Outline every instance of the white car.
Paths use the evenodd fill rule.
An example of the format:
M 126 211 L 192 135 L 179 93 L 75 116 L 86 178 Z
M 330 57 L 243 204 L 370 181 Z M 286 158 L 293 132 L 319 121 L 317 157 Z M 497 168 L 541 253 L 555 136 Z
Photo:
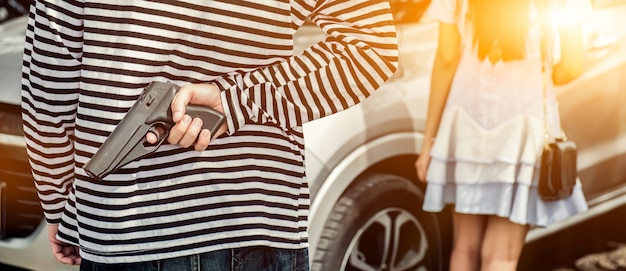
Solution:
M 422 17 L 430 2 L 426 0 L 391 0 L 397 25 L 400 49 L 400 68 L 393 78 L 362 103 L 350 109 L 305 125 L 307 171 L 312 200 L 310 219 L 310 254 L 312 271 L 358 270 L 447 270 L 451 228 L 449 210 L 439 213 L 427 213 L 420 210 L 424 185 L 417 181 L 413 165 L 420 152 L 426 113 L 431 70 L 437 43 L 437 23 Z M 564 129 L 579 148 L 578 162 L 580 175 L 590 208 L 588 212 L 571 218 L 550 227 L 530 230 L 527 242 L 534 242 L 559 231 L 613 209 L 626 203 L 626 105 L 626 85 L 620 81 L 626 76 L 626 27 L 626 1 L 594 1 L 595 13 L 586 23 L 585 34 L 586 62 L 584 74 L 575 81 L 557 90 Z M 19 103 L 21 50 L 5 53 L 0 45 L 0 188 L 4 186 L 0 202 L 0 226 L 0 263 L 32 270 L 78 270 L 58 263 L 51 255 L 45 227 L 25 154 L 21 128 Z M 314 25 L 305 25 L 298 32 L 296 37 L 297 51 L 323 38 L 323 33 Z M 8 30 L 0 26 L 0 44 Z M 16 28 L 23 32 L 24 24 Z

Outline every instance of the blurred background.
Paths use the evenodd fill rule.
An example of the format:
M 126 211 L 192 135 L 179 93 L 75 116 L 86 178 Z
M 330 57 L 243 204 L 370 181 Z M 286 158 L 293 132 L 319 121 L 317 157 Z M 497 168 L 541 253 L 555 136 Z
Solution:
M 336 115 L 306 125 L 307 169 L 313 202 L 311 216 L 311 248 L 314 270 L 335 271 L 327 266 L 340 266 L 340 270 L 446 270 L 450 236 L 449 210 L 437 215 L 425 214 L 420 210 L 421 193 L 424 187 L 417 181 L 412 165 L 419 154 L 427 102 L 430 76 L 437 40 L 437 24 L 425 15 L 431 0 L 391 0 L 400 44 L 400 66 L 393 78 L 361 105 Z M 584 33 L 585 65 L 583 75 L 571 83 L 557 89 L 563 128 L 579 148 L 578 167 L 590 208 L 588 212 L 545 228 L 531 229 L 521 258 L 519 270 L 530 271 L 580 270 L 626 270 L 626 148 L 626 0 L 591 0 L 593 10 L 585 15 Z M 26 157 L 19 107 L 22 55 L 29 0 L 0 0 L 0 270 L 78 270 L 57 264 L 50 254 L 44 222 Z M 296 53 L 324 38 L 324 33 L 310 22 L 296 32 Z M 387 176 L 388 185 L 369 190 L 357 190 L 365 184 L 377 184 L 381 181 L 372 176 Z M 397 201 L 400 191 L 390 185 L 400 183 L 409 186 L 412 192 Z M 584 16 L 575 13 L 568 16 Z

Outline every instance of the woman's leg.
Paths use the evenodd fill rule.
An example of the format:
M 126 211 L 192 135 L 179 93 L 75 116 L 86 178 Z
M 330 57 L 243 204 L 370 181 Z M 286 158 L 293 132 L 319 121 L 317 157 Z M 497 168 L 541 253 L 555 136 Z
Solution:
M 515 271 L 517 267 L 518 262 L 525 240 L 526 234 L 528 231 L 529 226 L 514 223 L 505 218 L 494 216 L 488 216 L 487 221 L 486 230 L 484 235 L 484 239 L 482 243 L 482 255 L 481 259 L 482 265 L 481 271 Z
M 483 239 L 487 218 L 486 216 L 457 213 L 455 211 L 453 214 L 453 247 L 450 259 L 450 271 L 478 271 L 481 263 L 481 243 Z

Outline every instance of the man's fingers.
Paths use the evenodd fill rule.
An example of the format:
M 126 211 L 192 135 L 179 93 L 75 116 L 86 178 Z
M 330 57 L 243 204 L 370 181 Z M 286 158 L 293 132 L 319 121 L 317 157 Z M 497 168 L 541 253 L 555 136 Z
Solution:
M 171 128 L 170 133 L 167 139 L 170 144 L 178 144 L 182 140 L 190 126 L 192 121 L 191 117 L 187 115 L 184 115 L 181 120 L 177 123 Z
M 219 89 L 214 84 L 188 84 L 182 86 L 174 97 L 171 104 L 172 117 L 174 122 L 178 122 L 186 112 L 185 107 L 190 104 L 199 105 L 210 107 L 218 110 L 223 111 L 221 103 L 221 97 Z
M 200 133 L 198 137 L 194 146 L 194 149 L 197 151 L 203 151 L 207 148 L 211 138 L 211 134 L 209 130 L 207 129 L 203 129 Z
M 160 141 L 161 138 L 166 135 L 166 132 L 164 128 L 159 126 L 157 126 L 152 129 L 151 129 L 146 133 L 146 137 L 145 138 L 147 142 L 151 144 L 155 144 Z
M 203 122 L 202 120 L 198 118 L 194 118 L 188 126 L 187 129 L 182 136 L 182 137 L 178 143 L 181 146 L 186 148 L 192 146 L 196 141 L 196 140 L 202 129 Z
M 170 144 L 177 144 L 185 148 L 193 146 L 196 151 L 202 151 L 206 149 L 213 135 L 207 130 L 202 128 L 202 119 L 193 119 L 189 116 L 185 114 L 185 109 L 188 104 L 204 106 L 223 112 L 223 108 L 221 104 L 221 96 L 218 88 L 212 84 L 189 84 L 181 87 L 173 99 L 171 105 L 172 119 L 175 123 L 171 130 L 167 139 Z M 215 136 L 223 134 L 226 130 L 225 126 L 217 131 Z
M 80 250 L 78 247 L 74 246 L 69 246 L 70 250 L 67 252 L 70 254 L 66 255 L 66 256 L 71 259 L 72 259 L 73 265 L 80 265 L 82 258 L 81 260 L 80 254 Z
M 193 90 L 192 85 L 185 85 L 180 88 L 174 97 L 171 103 L 172 120 L 177 123 L 182 120 L 185 114 L 185 108 L 190 102 L 192 98 L 193 94 Z
M 54 257 L 60 262 L 66 264 L 70 265 L 74 265 L 80 263 L 80 257 L 78 254 L 78 249 L 72 246 L 59 244 L 60 243 L 52 243 L 51 241 L 51 246 Z
M 63 254 L 66 257 L 72 258 L 72 257 L 75 253 L 75 249 L 71 246 L 65 246 L 62 248 Z
M 74 263 L 74 260 L 68 257 L 66 257 L 61 253 L 55 253 L 54 255 L 56 259 L 60 262 L 64 264 L 71 265 L 75 264 Z

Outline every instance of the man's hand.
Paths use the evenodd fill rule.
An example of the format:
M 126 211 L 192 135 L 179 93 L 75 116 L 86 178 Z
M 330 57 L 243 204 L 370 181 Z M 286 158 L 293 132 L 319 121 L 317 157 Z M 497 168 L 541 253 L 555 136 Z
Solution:
M 49 225 L 48 230 L 48 235 L 49 241 L 51 245 L 52 252 L 55 258 L 59 261 L 65 264 L 74 265 L 80 265 L 81 261 L 81 258 L 79 254 L 79 248 L 75 246 L 67 244 L 58 240 L 56 237 L 58 230 L 58 225 Z
M 185 107 L 189 104 L 204 106 L 210 107 L 224 114 L 224 111 L 221 100 L 221 95 L 219 90 L 214 84 L 188 84 L 180 88 L 174 97 L 171 104 L 172 118 L 176 124 L 171 128 L 169 135 L 167 139 L 170 144 L 177 144 L 185 148 L 189 147 L 193 145 L 196 151 L 202 151 L 206 149 L 211 139 L 224 133 L 227 128 L 226 124 L 222 125 L 215 135 L 211 135 L 209 129 L 201 129 L 203 121 L 199 118 L 192 119 L 190 116 L 185 114 Z M 146 138 L 149 143 L 157 143 L 157 137 L 152 133 L 147 133 Z

